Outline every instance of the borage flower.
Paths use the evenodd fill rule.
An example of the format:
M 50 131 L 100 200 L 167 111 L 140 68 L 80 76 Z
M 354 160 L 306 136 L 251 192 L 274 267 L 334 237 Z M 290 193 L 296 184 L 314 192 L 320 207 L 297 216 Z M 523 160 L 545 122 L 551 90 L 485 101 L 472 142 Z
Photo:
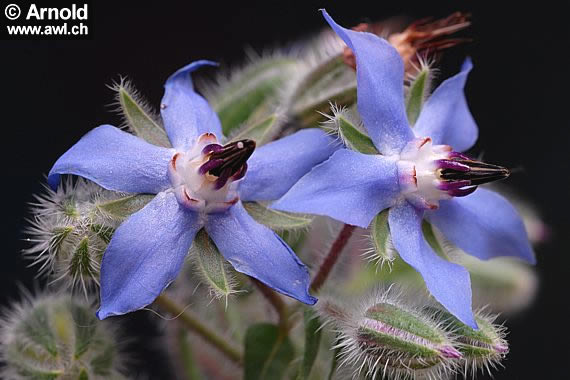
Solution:
M 278 291 L 308 304 L 314 304 L 317 300 L 308 293 L 309 271 L 282 239 L 271 230 L 253 220 L 240 201 L 268 201 L 278 199 L 300 178 L 315 165 L 328 158 L 336 149 L 334 141 L 319 129 L 304 130 L 254 150 L 255 142 L 251 140 L 235 141 L 222 146 L 219 141 L 223 138 L 219 118 L 204 99 L 194 91 L 189 73 L 204 65 L 213 65 L 208 61 L 197 61 L 179 70 L 167 80 L 161 106 L 161 114 L 166 131 L 173 148 L 158 147 L 109 125 L 100 126 L 86 135 L 56 162 L 48 177 L 51 187 L 57 187 L 60 174 L 72 174 L 86 178 L 107 189 L 121 192 L 158 194 L 151 202 L 120 224 L 104 254 L 101 271 L 101 306 L 97 314 L 100 319 L 137 310 L 151 303 L 177 275 L 198 231 L 204 227 L 223 256 L 239 271 L 257 279 Z
M 463 322 L 476 328 L 471 308 L 471 291 L 469 274 L 465 268 L 440 258 L 427 243 L 422 232 L 422 221 L 424 217 L 436 227 L 453 243 L 464 251 L 481 259 L 488 259 L 498 256 L 515 256 L 534 263 L 534 257 L 521 219 L 513 207 L 501 196 L 484 188 L 475 191 L 478 185 L 505 177 L 509 174 L 508 169 L 474 160 L 458 152 L 469 149 L 476 141 L 478 130 L 466 104 L 463 88 L 472 64 L 468 59 L 459 74 L 443 82 L 426 102 L 412 130 L 406 118 L 403 90 L 404 72 L 402 61 L 396 50 L 384 40 L 372 34 L 348 30 L 336 24 L 327 13 L 323 12 L 329 24 L 355 54 L 357 66 L 357 106 L 365 127 L 380 155 L 367 155 L 344 149 L 340 150 L 305 176 L 280 200 L 272 205 L 275 209 L 326 215 L 346 223 L 366 228 L 375 216 L 383 210 L 389 208 L 388 221 L 393 243 L 402 258 L 422 275 L 431 294 L 443 305 Z

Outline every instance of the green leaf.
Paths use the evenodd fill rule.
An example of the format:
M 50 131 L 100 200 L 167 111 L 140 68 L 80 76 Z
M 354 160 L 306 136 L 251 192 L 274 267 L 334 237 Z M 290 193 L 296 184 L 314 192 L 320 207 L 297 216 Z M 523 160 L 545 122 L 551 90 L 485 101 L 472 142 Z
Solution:
M 310 308 L 305 308 L 304 313 L 305 335 L 305 343 L 303 360 L 299 378 L 303 380 L 308 379 L 312 368 L 318 353 L 322 333 L 320 320 L 314 310 Z
M 244 202 L 244 207 L 253 218 L 258 222 L 276 231 L 293 230 L 309 226 L 313 219 L 311 216 L 274 210 L 267 207 L 257 202 Z
M 216 296 L 220 297 L 227 296 L 233 292 L 232 277 L 227 264 L 224 258 L 218 250 L 214 243 L 203 228 L 198 233 L 191 248 L 190 256 L 196 258 L 197 267 L 203 280 L 209 287 Z
M 131 131 L 137 136 L 154 145 L 166 147 L 171 147 L 169 140 L 163 127 L 158 124 L 143 102 L 139 100 L 134 90 L 130 86 L 121 84 L 117 90 L 120 109 Z
M 138 194 L 136 195 L 128 195 L 121 198 L 97 204 L 96 207 L 108 217 L 118 221 L 122 221 L 148 204 L 155 196 L 151 194 Z
M 409 124 L 413 126 L 416 122 L 419 116 L 424 103 L 427 98 L 430 85 L 430 68 L 426 66 L 422 68 L 422 69 L 411 84 L 409 89 L 406 101 L 406 110 Z
M 278 326 L 266 323 L 262 323 L 251 325 L 247 330 L 245 340 L 245 349 L 244 380 L 271 379 L 282 379 L 290 363 L 293 359 L 294 355 L 293 345 L 287 336 L 282 333 Z
M 256 110 L 267 102 L 290 76 L 298 63 L 293 59 L 281 57 L 263 59 L 253 63 L 244 70 L 234 75 L 226 85 L 220 87 L 210 99 L 221 121 L 223 133 L 227 136 L 253 115 Z
M 376 215 L 370 226 L 370 235 L 374 251 L 369 258 L 373 261 L 381 264 L 385 262 L 392 262 L 395 258 L 395 251 L 391 244 L 389 227 L 388 222 L 388 215 L 389 211 L 387 209 Z
M 365 154 L 379 154 L 371 139 L 351 123 L 347 118 L 340 114 L 335 117 L 334 121 L 339 135 L 347 147 L 355 151 Z
M 278 123 L 279 117 L 277 114 L 273 114 L 259 122 L 256 123 L 240 132 L 236 135 L 231 138 L 232 142 L 233 141 L 244 139 L 251 139 L 255 141 L 258 147 L 270 141 L 279 131 L 275 128 Z

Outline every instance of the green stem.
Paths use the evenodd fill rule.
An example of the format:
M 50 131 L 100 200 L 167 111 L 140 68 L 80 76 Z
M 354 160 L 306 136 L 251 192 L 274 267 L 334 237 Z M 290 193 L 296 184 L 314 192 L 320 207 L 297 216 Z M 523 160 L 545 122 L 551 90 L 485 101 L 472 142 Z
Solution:
M 216 332 L 207 326 L 189 311 L 185 311 L 182 307 L 163 293 L 155 299 L 155 303 L 172 315 L 177 316 L 177 320 L 190 330 L 194 332 L 215 347 L 229 359 L 237 364 L 241 365 L 243 361 L 243 356 L 241 352 L 227 343 L 227 339 L 221 336 Z
M 356 226 L 345 224 L 331 247 L 329 252 L 322 263 L 316 275 L 311 283 L 310 289 L 314 292 L 317 292 L 325 282 L 337 261 L 343 249 L 346 245 Z

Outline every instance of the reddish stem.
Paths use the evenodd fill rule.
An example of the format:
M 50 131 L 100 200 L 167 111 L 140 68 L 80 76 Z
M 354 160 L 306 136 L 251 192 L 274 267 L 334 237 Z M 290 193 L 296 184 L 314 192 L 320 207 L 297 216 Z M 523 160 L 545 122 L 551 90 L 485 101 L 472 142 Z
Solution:
M 356 227 L 351 225 L 345 224 L 331 247 L 329 252 L 325 258 L 312 282 L 310 287 L 313 292 L 317 292 L 322 286 L 328 277 L 339 257 L 343 249 L 346 245 L 353 232 Z

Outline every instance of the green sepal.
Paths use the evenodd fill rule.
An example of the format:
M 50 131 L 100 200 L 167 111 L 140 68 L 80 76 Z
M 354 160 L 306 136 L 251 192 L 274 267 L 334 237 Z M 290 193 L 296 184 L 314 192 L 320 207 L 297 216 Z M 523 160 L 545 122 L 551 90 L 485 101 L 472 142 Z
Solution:
M 310 373 L 319 351 L 322 332 L 320 319 L 319 318 L 314 310 L 310 308 L 304 308 L 305 341 L 303 359 L 298 379 L 303 380 L 309 379 Z
M 388 222 L 388 216 L 389 212 L 387 208 L 375 216 L 370 226 L 370 235 L 373 248 L 374 251 L 367 257 L 371 261 L 381 265 L 386 262 L 391 263 L 395 258 L 395 250 L 391 245 L 390 232 Z
M 190 257 L 196 258 L 196 266 L 203 281 L 205 282 L 216 297 L 226 297 L 234 292 L 232 280 L 233 276 L 230 271 L 226 261 L 204 229 L 197 233 L 190 251 Z
M 73 251 L 69 265 L 69 272 L 72 277 L 83 278 L 83 276 L 92 277 L 96 277 L 97 271 L 96 267 L 92 261 L 91 252 L 92 248 L 90 242 L 89 237 L 85 236 L 79 242 Z
M 249 126 L 244 129 L 240 131 L 234 136 L 229 140 L 234 141 L 245 139 L 250 139 L 255 141 L 258 147 L 272 140 L 276 135 L 279 131 L 277 127 L 278 127 L 278 122 L 280 118 L 278 114 L 272 114 L 266 118 Z
M 149 194 L 138 194 L 136 195 L 129 195 L 113 200 L 97 204 L 96 207 L 106 216 L 117 221 L 122 221 L 124 220 L 134 213 L 140 210 L 153 199 L 154 199 L 155 195 Z
M 121 112 L 124 117 L 127 124 L 132 133 L 150 143 L 158 146 L 167 147 L 172 147 L 163 127 L 158 124 L 151 112 L 147 109 L 148 107 L 141 101 L 134 90 L 128 85 L 119 84 L 117 87 L 117 94 Z
M 360 130 L 341 112 L 335 115 L 333 120 L 336 131 L 343 142 L 347 147 L 355 151 L 365 154 L 379 154 L 370 137 Z
M 104 244 L 108 245 L 110 242 L 115 231 L 115 229 L 111 227 L 102 225 L 100 224 L 92 224 L 90 227 L 91 229 Z
M 440 242 L 437 238 L 433 229 L 433 226 L 429 223 L 423 219 L 422 224 L 422 230 L 424 237 L 433 250 L 441 257 L 449 261 L 449 258 L 445 251 Z
M 415 310 L 387 302 L 379 302 L 367 310 L 356 331 L 356 344 L 364 344 L 369 354 L 378 357 L 378 363 L 392 368 L 407 369 L 428 369 L 437 366 L 448 359 L 441 352 L 457 352 L 448 338 L 445 331 L 434 321 L 425 315 L 421 315 Z
M 419 72 L 409 87 L 406 102 L 406 111 L 409 124 L 413 126 L 416 122 L 419 116 L 424 103 L 428 96 L 430 88 L 430 68 L 426 66 Z
M 56 256 L 60 253 L 62 247 L 68 237 L 73 232 L 74 228 L 73 226 L 64 226 L 62 227 L 55 227 L 52 231 L 52 235 L 50 239 L 50 244 Z
M 244 380 L 273 379 L 277 380 L 283 378 L 288 370 L 290 364 L 294 357 L 294 349 L 289 337 L 276 325 L 267 323 L 253 324 L 246 330 L 245 343 Z
M 252 63 L 243 71 L 234 75 L 227 84 L 220 87 L 213 96 L 209 97 L 212 104 L 221 122 L 223 134 L 228 136 L 237 128 L 245 122 L 261 107 L 272 98 L 283 84 L 290 76 L 297 64 L 296 60 L 286 57 L 275 57 L 277 58 L 263 59 Z
M 243 202 L 243 204 L 248 213 L 259 223 L 264 225 L 276 231 L 294 230 L 302 228 L 308 227 L 314 218 L 308 215 L 285 212 L 271 209 L 260 203 L 256 202 Z

